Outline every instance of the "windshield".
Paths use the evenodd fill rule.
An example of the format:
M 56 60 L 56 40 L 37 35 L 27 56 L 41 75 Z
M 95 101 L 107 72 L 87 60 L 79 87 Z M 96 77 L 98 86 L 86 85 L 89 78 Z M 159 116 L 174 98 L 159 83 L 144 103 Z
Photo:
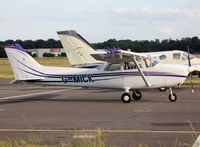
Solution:
M 178 59 L 179 60 L 181 56 L 181 53 L 173 53 L 173 59 Z
M 153 57 L 151 61 L 152 63 L 152 67 L 158 64 L 160 62 L 156 59 L 154 58 Z
M 149 58 L 144 60 L 146 65 L 146 67 L 152 67 L 158 64 L 159 63 L 160 63 L 156 58 L 149 56 Z
M 192 59 L 197 58 L 191 54 L 189 54 L 189 59 Z M 188 59 L 188 53 L 186 52 L 184 52 L 183 55 L 184 56 Z
M 105 70 L 110 71 L 119 71 L 120 69 L 120 63 L 110 63 L 106 68 Z

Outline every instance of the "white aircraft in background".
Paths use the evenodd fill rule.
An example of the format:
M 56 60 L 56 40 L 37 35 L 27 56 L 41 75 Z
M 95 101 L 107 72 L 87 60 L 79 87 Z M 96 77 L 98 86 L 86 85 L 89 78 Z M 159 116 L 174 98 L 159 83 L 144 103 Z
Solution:
M 99 65 L 97 64 L 103 63 L 93 58 L 90 54 L 91 52 L 95 52 L 95 50 L 88 41 L 87 41 L 79 34 L 75 31 L 73 30 L 70 30 L 66 31 L 61 31 L 57 32 L 64 49 L 65 49 L 67 56 L 71 66 L 76 67 L 95 67 Z M 181 64 L 188 65 L 188 53 L 183 51 L 173 50 L 175 51 L 167 51 L 155 52 L 143 53 L 143 54 L 152 56 L 159 60 L 161 63 L 170 64 Z M 199 75 L 200 77 L 200 59 L 195 57 L 191 54 L 189 54 L 189 58 L 191 63 L 191 66 L 196 68 L 195 72 L 194 73 Z
M 177 99 L 177 95 L 173 93 L 172 88 L 178 84 L 183 82 L 186 78 L 190 72 L 195 70 L 194 68 L 189 66 L 183 65 L 163 64 L 159 63 L 156 59 L 141 53 L 137 53 L 133 52 L 125 51 L 118 49 L 110 49 L 99 52 L 95 52 L 91 53 L 92 57 L 97 60 L 103 61 L 104 62 L 95 68 L 80 68 L 56 67 L 42 66 L 37 62 L 18 44 L 11 45 L 5 46 L 5 50 L 8 57 L 14 73 L 16 79 L 11 83 L 17 83 L 22 81 L 29 82 L 37 84 L 58 85 L 88 87 L 107 88 L 123 90 L 124 92 L 121 97 L 122 102 L 127 103 L 131 102 L 131 98 L 130 91 L 132 91 L 132 98 L 135 100 L 140 100 L 142 96 L 140 90 L 166 87 L 170 89 L 169 100 L 173 102 Z
M 164 51 L 156 52 L 144 53 L 147 55 L 151 55 L 153 54 L 154 56 L 159 62 L 167 64 L 181 64 L 188 65 L 188 58 L 190 59 L 191 65 L 191 66 L 196 68 L 197 70 L 192 74 L 199 75 L 200 78 L 200 59 L 189 53 L 189 54 L 188 56 L 188 52 L 177 50 L 173 50 L 171 51 Z
M 74 67 L 96 67 L 100 64 L 104 64 L 102 63 L 104 62 L 96 60 L 96 59 L 89 54 L 95 52 L 95 50 L 89 42 L 85 40 L 82 36 L 75 31 L 74 30 L 70 30 L 68 31 L 58 31 L 57 33 L 59 37 L 63 47 L 67 55 L 67 57 L 69 61 L 71 66 Z

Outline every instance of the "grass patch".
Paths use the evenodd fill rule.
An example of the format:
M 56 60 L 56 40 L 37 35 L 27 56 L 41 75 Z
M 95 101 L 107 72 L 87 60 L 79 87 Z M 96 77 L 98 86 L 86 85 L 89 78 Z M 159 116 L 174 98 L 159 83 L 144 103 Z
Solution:
M 195 79 L 194 81 L 193 79 L 193 84 L 196 85 L 200 85 L 200 79 Z M 191 85 L 190 79 L 186 79 L 183 85 Z
M 14 78 L 14 75 L 10 64 L 7 58 L 0 58 L 0 78 Z
M 93 138 L 76 138 L 72 141 L 74 142 L 67 142 L 69 141 L 64 142 L 47 144 L 43 143 L 41 135 L 40 137 L 39 137 L 32 133 L 28 139 L 28 140 L 21 139 L 15 140 L 10 140 L 10 139 L 6 141 L 0 141 L 0 147 L 36 147 L 56 147 L 54 146 L 61 147 L 116 147 L 111 145 L 106 144 L 105 139 L 105 137 L 104 139 L 102 133 L 100 130 L 95 133 L 94 134 L 90 133 L 89 134 L 83 133 L 80 132 L 75 134 L 75 136 L 82 136 L 91 135 L 95 137 Z
M 42 65 L 49 66 L 65 67 L 69 67 L 70 65 L 68 59 L 65 57 L 54 57 L 50 58 L 34 58 L 36 61 Z M 0 58 L 0 78 L 14 78 L 14 74 L 13 72 L 10 64 L 8 58 Z
M 42 65 L 46 66 L 50 66 L 65 67 L 70 67 L 69 61 L 68 61 L 67 57 L 56 57 L 48 58 L 50 57 L 46 58 L 34 58 L 36 61 Z
M 43 138 L 42 131 L 40 135 L 37 135 L 33 132 L 31 132 L 26 140 L 18 138 L 17 141 L 15 138 L 14 140 L 8 139 L 5 141 L 1 141 L 0 139 L 0 147 L 51 147 L 100 147 L 118 147 L 118 145 L 109 144 L 108 141 L 112 138 L 104 133 L 103 135 L 104 130 L 98 129 L 95 130 L 91 131 L 83 130 L 79 130 L 75 131 L 74 135 L 71 136 L 73 140 L 70 143 L 67 138 L 63 141 L 58 142 L 57 140 L 53 140 L 53 141 L 46 144 L 44 143 Z M 191 134 L 192 140 L 188 142 L 181 141 L 176 137 L 174 135 L 174 139 L 169 142 L 158 141 L 156 146 L 163 147 L 191 147 L 194 143 L 198 136 L 198 134 L 190 120 L 187 120 L 189 126 L 191 130 L 196 133 Z M 124 146 L 133 147 L 152 147 L 152 145 L 150 144 L 139 143 L 127 144 L 124 141 Z M 27 119 L 25 115 L 23 115 L 25 121 L 28 128 L 29 129 L 34 131 L 35 130 L 31 123 Z
M 48 144 L 44 143 L 41 135 L 40 137 L 33 134 L 31 134 L 29 138 L 26 140 L 22 139 L 12 140 L 10 139 L 6 141 L 0 141 L 0 147 L 43 147 L 86 147 L 119 147 L 118 145 L 114 145 L 107 143 L 107 141 L 106 136 L 102 134 L 101 130 L 97 130 L 97 132 L 95 133 L 91 133 L 91 132 L 86 134 L 86 132 L 82 133 L 80 132 L 75 134 L 75 136 L 81 136 L 92 135 L 95 137 L 93 138 L 76 138 L 71 142 L 67 141 L 67 137 L 65 142 L 58 142 L 56 141 Z M 163 142 L 158 142 L 156 146 L 163 147 L 190 147 L 192 146 L 196 138 L 195 137 L 193 142 L 192 140 L 190 143 L 183 142 L 181 141 L 177 138 L 176 138 L 172 141 L 167 143 Z M 124 146 L 133 147 L 152 147 L 152 145 L 150 144 L 139 143 L 137 144 L 128 144 L 124 143 Z
M 193 54 L 195 57 L 200 58 L 200 54 Z

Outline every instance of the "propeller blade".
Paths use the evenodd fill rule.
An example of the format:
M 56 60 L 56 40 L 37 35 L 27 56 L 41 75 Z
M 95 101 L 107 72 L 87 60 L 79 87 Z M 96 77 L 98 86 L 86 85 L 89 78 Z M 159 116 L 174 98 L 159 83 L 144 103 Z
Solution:
M 189 46 L 187 46 L 188 58 L 188 63 L 189 67 L 191 67 L 190 54 L 189 50 Z M 192 71 L 190 74 L 190 79 L 192 91 L 193 94 L 194 92 L 194 88 L 192 76 Z
M 187 46 L 188 58 L 188 64 L 190 68 L 191 66 L 190 55 L 189 50 L 189 46 Z

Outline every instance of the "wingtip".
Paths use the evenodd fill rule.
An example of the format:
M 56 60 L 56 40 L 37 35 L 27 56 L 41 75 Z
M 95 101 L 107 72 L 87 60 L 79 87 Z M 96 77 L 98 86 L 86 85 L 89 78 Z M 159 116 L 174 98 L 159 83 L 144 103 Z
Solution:
M 66 30 L 64 31 L 57 31 L 57 34 L 65 34 L 70 35 L 79 34 L 74 30 Z

